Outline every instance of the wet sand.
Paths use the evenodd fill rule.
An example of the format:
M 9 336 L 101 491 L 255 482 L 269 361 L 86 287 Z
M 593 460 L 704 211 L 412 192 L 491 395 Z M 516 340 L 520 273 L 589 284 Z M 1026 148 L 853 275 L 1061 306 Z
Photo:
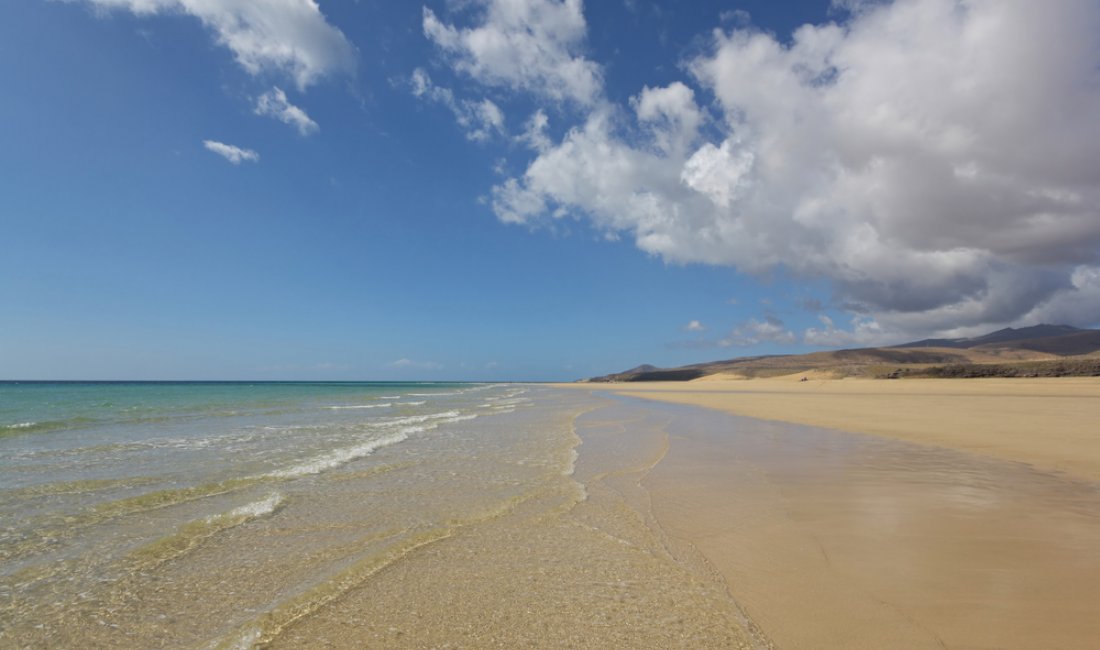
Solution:
M 1073 429 L 1089 419 L 1096 381 L 1044 382 L 1041 391 L 1025 384 L 915 385 L 909 397 L 896 393 L 910 382 L 882 382 L 882 388 L 833 382 L 778 412 L 775 397 L 814 387 L 792 383 L 741 389 L 765 402 L 754 407 L 788 419 L 817 417 L 844 418 L 844 406 L 881 400 L 876 413 L 894 413 L 896 436 L 871 435 L 735 416 L 714 410 L 628 399 L 629 405 L 668 413 L 669 451 L 641 483 L 649 491 L 656 523 L 673 542 L 694 548 L 724 579 L 742 610 L 778 648 L 1094 648 L 1100 635 L 1100 555 L 1100 485 L 1089 479 L 1097 469 L 1094 447 L 1083 443 L 1079 452 L 1061 459 L 1056 452 L 1077 439 L 1088 440 L 1095 426 Z M 665 392 L 660 399 L 721 404 L 721 388 L 680 384 L 679 393 Z M 942 423 L 947 429 L 930 438 L 919 426 L 897 427 L 897 422 Z M 629 392 L 655 398 L 662 386 L 631 387 Z M 951 421 L 968 403 L 976 411 L 961 423 Z M 874 424 L 866 411 L 846 420 Z M 1029 423 L 1039 441 L 1028 441 L 1022 432 Z M 1002 426 L 1012 435 L 995 440 Z M 948 438 L 955 448 L 934 444 Z
M 740 415 L 871 434 L 961 450 L 1066 473 L 1087 480 L 1100 481 L 1100 395 L 1100 378 L 866 380 L 858 379 L 798 381 L 802 374 L 784 378 L 768 379 L 618 384 L 600 385 L 600 389 L 633 396 L 717 409 Z

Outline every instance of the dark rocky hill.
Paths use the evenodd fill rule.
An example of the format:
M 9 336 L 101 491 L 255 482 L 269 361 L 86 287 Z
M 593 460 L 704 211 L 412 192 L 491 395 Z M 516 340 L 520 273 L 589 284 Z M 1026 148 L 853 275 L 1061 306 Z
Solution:
M 901 348 L 924 347 L 951 348 L 960 348 L 967 349 L 986 345 L 1012 343 L 1070 335 L 1093 330 L 1082 330 L 1071 326 L 1042 324 L 1035 326 L 1017 329 L 1007 328 L 995 331 L 979 337 L 950 339 L 929 339 L 901 344 L 893 347 Z

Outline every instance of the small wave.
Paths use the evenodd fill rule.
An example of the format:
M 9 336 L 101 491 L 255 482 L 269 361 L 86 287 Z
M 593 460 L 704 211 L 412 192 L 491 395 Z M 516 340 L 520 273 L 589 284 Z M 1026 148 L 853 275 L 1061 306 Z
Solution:
M 441 420 L 441 423 L 451 423 L 472 420 L 480 417 L 476 414 L 466 414 L 452 417 Z
M 158 482 L 158 479 L 151 477 L 136 477 L 121 479 L 94 479 L 47 483 L 31 486 L 7 490 L 0 490 L 0 500 L 7 498 L 16 499 L 21 499 L 45 496 L 66 495 L 76 495 L 121 488 L 137 487 Z
M 256 479 L 248 478 L 235 478 L 223 481 L 181 488 L 159 490 L 100 504 L 96 506 L 86 513 L 89 518 L 96 519 L 136 514 L 228 493 L 252 484 Z
M 340 405 L 328 406 L 327 408 L 335 410 L 354 409 L 364 409 L 383 408 L 392 406 L 392 403 L 381 403 L 379 404 L 355 405 Z
M 284 501 L 283 496 L 277 492 L 273 492 L 266 498 L 241 506 L 221 515 L 213 515 L 206 518 L 207 523 L 212 523 L 224 518 L 231 519 L 245 518 L 246 519 L 252 519 L 273 513 Z
M 576 462 L 579 456 L 579 455 L 575 447 L 570 448 L 570 455 L 566 466 L 562 471 L 562 476 L 572 476 L 575 472 Z
M 400 402 L 399 405 L 402 406 L 416 406 L 423 405 L 427 402 L 423 401 L 410 401 L 406 402 Z
M 144 443 L 137 443 L 147 447 L 160 448 L 168 448 L 182 450 L 199 450 L 208 448 L 216 443 L 222 442 L 224 437 L 218 436 L 207 438 L 164 438 Z
M 83 529 L 117 517 L 127 517 L 229 493 L 256 483 L 264 477 L 245 477 L 182 488 L 163 489 L 97 504 L 73 515 L 57 513 L 43 517 L 37 522 L 34 536 L 20 543 L 0 545 L 0 562 L 38 552 L 43 543 L 70 538 Z M 140 478 L 133 481 L 133 485 L 143 485 L 149 480 Z M 80 490 L 85 486 L 77 484 L 75 489 Z M 101 487 L 92 483 L 93 488 Z
M 143 565 L 158 564 L 181 557 L 215 534 L 244 523 L 273 513 L 284 505 L 284 498 L 279 492 L 273 492 L 263 499 L 240 506 L 227 512 L 211 516 L 184 524 L 174 533 L 137 549 L 131 556 Z
M 376 426 L 396 426 L 421 423 L 436 419 L 443 419 L 455 417 L 461 415 L 461 412 L 457 410 L 421 415 L 390 418 L 376 423 Z
M 269 472 L 264 476 L 274 478 L 296 478 L 321 472 L 339 466 L 356 459 L 369 455 L 379 448 L 399 443 L 407 439 L 409 434 L 423 431 L 423 427 L 407 427 L 394 434 L 371 440 L 356 446 L 336 450 L 286 469 Z
M 530 403 L 530 400 L 525 398 L 512 398 L 510 399 L 503 399 L 496 402 L 496 406 L 511 406 L 525 404 Z
M 12 435 L 36 432 L 43 432 L 61 430 L 73 428 L 93 422 L 92 418 L 80 417 L 75 417 L 71 419 L 47 421 L 27 421 L 14 423 L 6 425 L 0 425 L 0 435 Z

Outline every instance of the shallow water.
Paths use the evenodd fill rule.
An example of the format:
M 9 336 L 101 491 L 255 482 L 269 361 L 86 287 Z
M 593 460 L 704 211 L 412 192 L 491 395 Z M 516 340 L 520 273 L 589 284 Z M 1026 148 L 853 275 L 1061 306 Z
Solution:
M 607 401 L 577 392 L 523 385 L 168 385 L 47 385 L 0 388 L 2 424 L 53 423 L 13 427 L 0 440 L 0 645 L 7 647 L 131 647 L 138 648 L 575 646 L 580 647 L 751 647 L 744 615 L 706 564 L 669 540 L 655 523 L 642 480 L 668 448 L 660 421 L 603 422 L 596 416 Z

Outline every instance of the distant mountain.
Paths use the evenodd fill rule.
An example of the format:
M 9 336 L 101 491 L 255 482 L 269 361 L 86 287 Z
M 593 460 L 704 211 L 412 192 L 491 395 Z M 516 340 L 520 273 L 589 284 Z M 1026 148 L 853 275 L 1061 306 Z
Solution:
M 777 355 L 740 358 L 696 364 L 675 368 L 660 368 L 647 364 L 625 371 L 586 380 L 594 382 L 685 381 L 716 374 L 746 377 L 766 377 L 817 371 L 836 376 L 900 377 L 905 376 L 1051 376 L 1100 374 L 1100 330 L 1081 329 L 1065 325 L 1044 324 L 1020 329 L 1008 328 L 977 337 L 953 339 L 927 339 L 889 347 L 836 350 L 797 355 Z
M 689 367 L 674 369 L 661 369 L 648 363 L 622 372 L 608 375 L 590 380 L 606 382 L 621 381 L 685 381 L 697 378 L 709 374 L 704 371 L 696 368 Z
M 1010 328 L 1001 329 L 979 337 L 948 339 L 928 339 L 892 346 L 898 348 L 929 347 L 968 349 L 985 345 L 1063 336 L 1092 331 L 1079 329 L 1068 325 L 1057 325 L 1041 324 L 1035 326 L 1018 329 Z
M 1100 330 L 1079 330 L 1072 334 L 1019 341 L 1012 343 L 1016 348 L 1048 353 L 1063 356 L 1072 356 L 1089 354 L 1100 350 Z

